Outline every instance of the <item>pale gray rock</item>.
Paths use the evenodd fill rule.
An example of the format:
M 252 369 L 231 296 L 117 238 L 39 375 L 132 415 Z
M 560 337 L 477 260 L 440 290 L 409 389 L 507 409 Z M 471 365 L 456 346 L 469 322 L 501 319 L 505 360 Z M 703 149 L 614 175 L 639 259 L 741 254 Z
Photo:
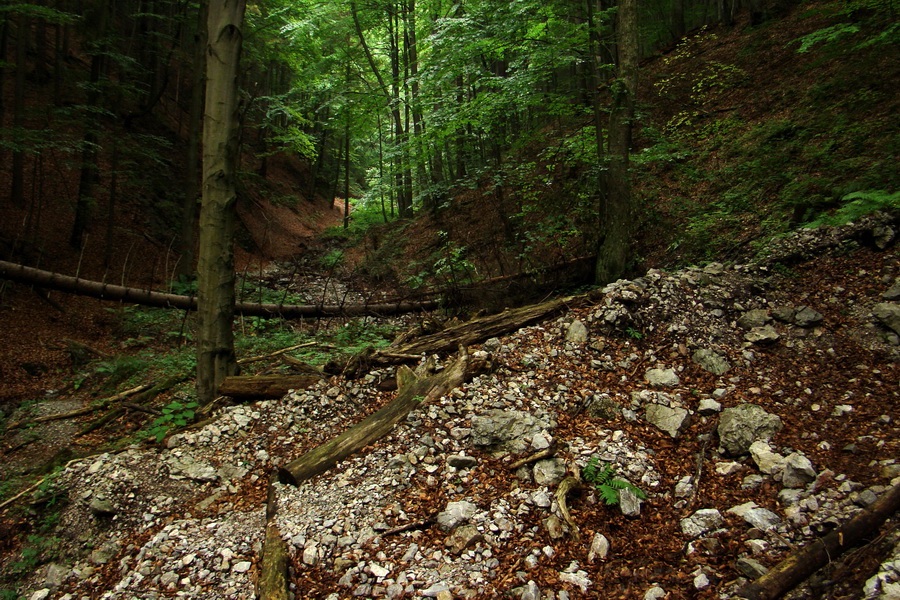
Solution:
M 816 480 L 816 472 L 810 460 L 805 456 L 798 452 L 794 452 L 786 457 L 782 477 L 782 483 L 785 487 L 792 488 L 801 488 Z
M 784 467 L 785 457 L 772 451 L 771 447 L 765 442 L 758 440 L 751 444 L 749 451 L 754 462 L 760 471 L 767 474 L 772 475 L 782 471 Z
M 881 295 L 883 299 L 888 300 L 895 300 L 900 299 L 900 279 L 894 281 L 892 286 Z
M 776 527 L 782 522 L 780 517 L 775 513 L 767 509 L 758 506 L 753 502 L 747 502 L 747 503 L 733 507 L 726 512 L 734 514 L 742 518 L 749 524 L 754 527 L 763 531 L 767 531 Z
M 502 344 L 499 338 L 493 337 L 486 340 L 482 345 L 482 349 L 488 352 L 497 352 L 501 348 Z
M 433 584 L 420 592 L 422 596 L 436 598 L 442 592 L 446 592 L 450 591 L 450 587 L 448 583 L 443 581 L 441 581 Z
M 555 515 L 551 515 L 543 522 L 551 539 L 556 540 L 562 539 L 565 535 L 567 528 L 564 522 L 560 518 Z
M 744 329 L 752 329 L 761 327 L 767 324 L 771 319 L 766 309 L 755 309 L 745 312 L 738 320 L 738 325 Z
M 667 433 L 673 438 L 677 438 L 683 430 L 689 426 L 690 422 L 690 416 L 687 410 L 680 408 L 672 408 L 657 404 L 649 404 L 645 410 L 645 419 L 654 426 Z
M 731 369 L 732 366 L 725 357 L 709 349 L 702 348 L 695 351 L 692 356 L 693 361 L 706 371 L 718 375 L 722 375 Z
M 565 461 L 559 458 L 552 458 L 539 461 L 534 465 L 533 477 L 536 484 L 544 486 L 551 486 L 556 484 L 563 480 L 567 473 Z
M 900 305 L 893 303 L 879 303 L 874 306 L 872 313 L 879 322 L 896 333 L 900 335 Z
M 107 498 L 97 496 L 92 499 L 89 505 L 89 510 L 95 515 L 104 517 L 113 515 L 117 512 L 111 501 Z
M 722 410 L 722 404 L 711 398 L 705 398 L 700 400 L 697 410 L 698 413 L 702 415 L 709 415 L 717 413 Z
M 700 509 L 688 517 L 680 521 L 680 526 L 683 533 L 690 538 L 695 538 L 718 528 L 725 522 L 720 512 L 716 509 Z
M 751 404 L 743 404 L 728 408 L 722 412 L 717 430 L 723 451 L 732 456 L 738 456 L 747 454 L 752 443 L 758 440 L 767 441 L 782 428 L 782 423 L 780 418 L 767 412 L 759 406 Z
M 598 558 L 602 560 L 606 559 L 608 555 L 610 547 L 609 540 L 601 533 L 596 533 L 592 540 L 588 555 L 588 562 L 591 563 Z
M 730 475 L 739 471 L 742 467 L 741 463 L 730 461 L 720 462 L 716 463 L 715 468 L 717 474 L 724 476 Z
M 472 430 L 471 435 L 472 443 L 477 446 L 487 446 L 512 452 L 525 452 L 529 447 L 528 440 L 532 439 L 535 434 L 550 428 L 550 423 L 537 418 L 529 413 L 521 411 L 490 410 L 481 415 L 477 415 L 471 419 Z
M 760 327 L 756 327 L 750 330 L 744 337 L 749 342 L 760 345 L 767 345 L 776 342 L 780 337 L 777 331 L 770 325 L 765 325 Z
M 822 314 L 807 306 L 802 306 L 797 308 L 793 315 L 793 321 L 795 325 L 804 328 L 812 327 L 820 323 L 824 320 L 824 316 Z
M 619 507 L 623 515 L 627 517 L 636 517 L 640 515 L 641 507 L 641 499 L 630 489 L 626 488 L 619 491 Z
M 445 510 L 438 514 L 437 518 L 437 522 L 441 530 L 446 531 L 450 531 L 471 518 L 477 512 L 477 506 L 467 501 L 461 501 L 457 502 L 449 502 Z
M 665 598 L 666 594 L 665 590 L 658 586 L 652 586 L 644 595 L 642 600 L 659 600 Z
M 46 600 L 49 596 L 51 592 L 49 588 L 39 590 L 35 591 L 29 598 L 29 600 Z
M 583 593 L 586 593 L 588 588 L 592 584 L 592 580 L 588 576 L 587 572 L 582 570 L 578 570 L 572 573 L 564 572 L 559 574 L 559 579 L 564 582 L 570 583 L 580 588 Z
M 689 475 L 681 478 L 675 487 L 674 494 L 676 498 L 685 498 L 693 494 L 694 488 L 692 481 L 692 477 Z
M 710 583 L 708 576 L 705 573 L 701 572 L 694 577 L 693 583 L 696 590 L 703 590 L 709 587 Z
M 680 380 L 674 369 L 668 368 L 669 369 L 650 368 L 645 373 L 645 379 L 650 386 L 657 387 L 674 387 L 680 384 Z
M 794 318 L 795 309 L 790 306 L 783 306 L 774 308 L 771 313 L 773 318 L 778 321 L 785 323 L 792 323 Z
M 894 241 L 896 234 L 895 230 L 890 226 L 886 224 L 880 224 L 873 227 L 872 234 L 875 245 L 879 250 L 884 250 L 889 247 L 892 242 Z
M 524 586 L 513 591 L 519 594 L 519 600 L 541 600 L 541 593 L 540 589 L 532 579 Z
M 588 338 L 588 330 L 582 321 L 576 318 L 569 326 L 566 333 L 566 341 L 576 345 L 582 345 L 586 343 Z

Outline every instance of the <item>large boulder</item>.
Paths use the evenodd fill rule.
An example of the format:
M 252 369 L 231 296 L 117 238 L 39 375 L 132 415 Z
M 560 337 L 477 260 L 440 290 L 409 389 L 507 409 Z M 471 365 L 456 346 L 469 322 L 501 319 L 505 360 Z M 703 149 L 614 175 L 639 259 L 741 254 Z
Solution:
M 550 423 L 526 412 L 516 411 L 491 410 L 482 415 L 478 415 L 472 418 L 471 423 L 472 429 L 471 438 L 473 445 L 491 447 L 499 451 L 506 451 L 516 453 L 525 452 L 530 446 L 530 441 L 537 433 L 550 428 Z
M 688 411 L 682 408 L 676 407 L 672 408 L 658 404 L 650 404 L 646 406 L 645 415 L 646 420 L 661 430 L 667 433 L 673 438 L 677 438 L 680 434 L 690 423 L 690 419 Z
M 873 314 L 879 322 L 899 335 L 900 335 L 900 305 L 893 303 L 879 303 L 874 306 L 873 310 Z
M 702 348 L 695 351 L 692 357 L 694 362 L 707 371 L 716 375 L 722 375 L 731 369 L 731 364 L 727 361 L 725 357 L 709 349 Z
M 759 406 L 751 404 L 743 404 L 723 410 L 721 415 L 717 430 L 720 440 L 721 447 L 727 455 L 740 456 L 748 453 L 751 445 L 758 440 L 767 441 L 783 427 L 780 417 L 767 412 Z

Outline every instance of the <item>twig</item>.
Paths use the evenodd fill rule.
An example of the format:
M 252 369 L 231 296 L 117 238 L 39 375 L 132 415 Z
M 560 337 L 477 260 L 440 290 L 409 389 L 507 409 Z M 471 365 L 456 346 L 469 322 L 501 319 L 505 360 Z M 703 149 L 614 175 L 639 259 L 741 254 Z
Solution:
M 436 517 L 437 513 L 434 513 L 426 518 L 389 529 L 383 532 L 380 536 L 384 537 L 394 535 L 408 531 L 428 529 L 436 522 Z
M 516 461 L 509 466 L 510 471 L 514 471 L 523 466 L 546 458 L 555 454 L 556 448 L 556 444 L 552 444 L 548 447 Z
M 20 428 L 30 423 L 39 423 L 65 419 L 86 415 L 101 409 L 113 402 L 126 398 L 144 391 L 151 388 L 153 384 L 143 384 L 102 400 L 98 404 L 73 411 L 38 417 L 29 421 L 22 421 L 11 424 L 7 426 L 6 431 L 10 431 L 14 429 Z
M 284 353 L 303 348 L 319 345 L 319 342 L 308 342 L 298 345 L 292 346 L 278 350 L 269 354 L 245 358 L 237 361 L 240 364 L 246 364 L 261 361 L 270 358 L 276 357 Z M 324 346 L 329 348 L 332 346 Z

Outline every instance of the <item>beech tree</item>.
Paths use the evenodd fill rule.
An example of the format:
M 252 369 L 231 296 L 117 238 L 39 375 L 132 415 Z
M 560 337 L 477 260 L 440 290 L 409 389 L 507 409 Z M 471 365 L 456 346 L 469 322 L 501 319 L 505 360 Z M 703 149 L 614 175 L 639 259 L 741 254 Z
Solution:
M 218 386 L 225 377 L 236 372 L 233 331 L 235 281 L 233 243 L 236 217 L 235 206 L 237 200 L 236 177 L 239 121 L 238 84 L 245 6 L 244 0 L 209 0 L 206 98 L 203 137 L 203 183 L 200 219 L 200 244 L 198 256 L 198 310 L 197 387 L 198 397 L 205 403 L 214 399 Z

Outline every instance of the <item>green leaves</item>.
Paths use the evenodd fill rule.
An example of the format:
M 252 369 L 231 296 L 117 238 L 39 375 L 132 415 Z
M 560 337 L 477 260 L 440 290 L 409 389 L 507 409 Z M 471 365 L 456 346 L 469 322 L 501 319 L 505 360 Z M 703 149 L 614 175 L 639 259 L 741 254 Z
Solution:
M 161 442 L 165 436 L 171 429 L 184 427 L 191 423 L 195 416 L 195 410 L 199 405 L 197 401 L 181 402 L 176 400 L 170 403 L 161 410 L 162 415 L 154 420 L 147 432 L 147 436 L 155 438 L 157 443 Z
M 601 499 L 608 505 L 618 505 L 620 501 L 619 494 L 621 490 L 627 489 L 640 499 L 647 499 L 646 493 L 626 480 L 615 478 L 615 470 L 612 464 L 606 464 L 601 467 L 599 461 L 599 457 L 593 456 L 582 470 L 582 476 L 585 481 L 594 485 Z

